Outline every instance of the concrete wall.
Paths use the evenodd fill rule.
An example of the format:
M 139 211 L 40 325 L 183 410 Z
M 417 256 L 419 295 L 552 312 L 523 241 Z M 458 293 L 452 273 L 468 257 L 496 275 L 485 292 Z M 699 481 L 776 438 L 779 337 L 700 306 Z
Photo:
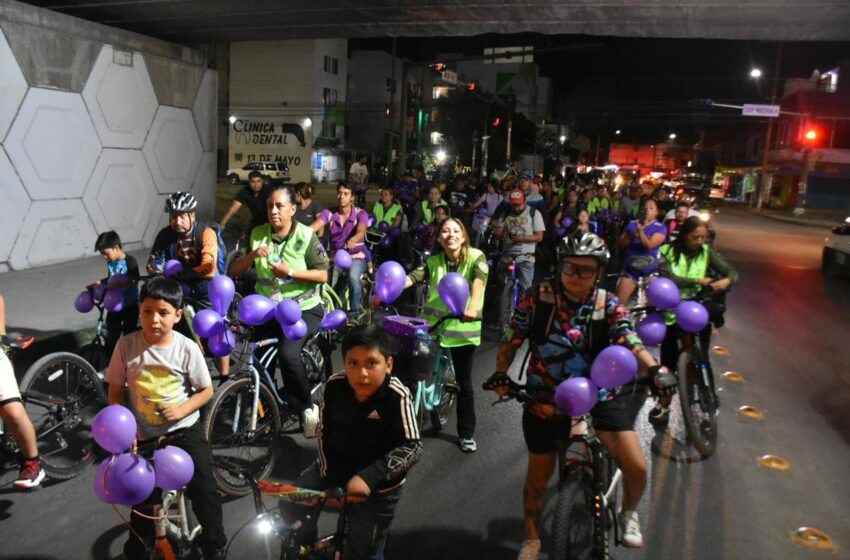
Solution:
M 149 247 L 159 227 L 165 224 L 163 205 L 168 192 L 190 189 L 200 199 L 199 217 L 211 220 L 215 205 L 215 153 L 217 142 L 217 72 L 205 68 L 202 56 L 196 51 L 14 2 L 0 4 L 0 187 L 5 201 L 0 205 L 0 271 L 24 269 L 92 256 L 97 233 L 112 229 L 118 232 L 127 249 Z

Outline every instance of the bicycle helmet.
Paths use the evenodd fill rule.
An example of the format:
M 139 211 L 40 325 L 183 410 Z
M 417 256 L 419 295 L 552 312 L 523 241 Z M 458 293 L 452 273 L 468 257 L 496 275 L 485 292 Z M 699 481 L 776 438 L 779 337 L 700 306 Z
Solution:
M 574 256 L 577 257 L 591 257 L 597 260 L 601 266 L 605 266 L 608 262 L 610 255 L 605 243 L 598 235 L 588 232 L 577 232 L 563 238 L 558 247 L 558 256 L 561 261 L 566 257 Z
M 197 200 L 194 195 L 188 192 L 175 192 L 170 195 L 166 201 L 164 211 L 167 213 L 175 213 L 194 212 L 197 207 Z
M 531 170 L 527 169 L 522 169 L 518 174 L 518 179 L 523 179 L 532 180 L 534 176 Z

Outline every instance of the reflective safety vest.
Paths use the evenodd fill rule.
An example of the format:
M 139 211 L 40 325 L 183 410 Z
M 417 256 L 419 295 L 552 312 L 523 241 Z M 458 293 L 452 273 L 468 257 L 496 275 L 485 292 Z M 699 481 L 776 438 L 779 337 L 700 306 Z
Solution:
M 588 213 L 592 215 L 598 212 L 603 209 L 609 209 L 610 205 L 610 200 L 606 197 L 601 198 L 595 197 L 588 203 Z
M 435 218 L 435 213 L 433 209 L 429 206 L 429 201 L 426 200 L 421 202 L 421 207 L 423 215 L 423 224 L 427 225 L 432 223 Z M 434 208 L 441 206 L 448 206 L 448 203 L 441 199 L 438 203 Z
M 482 293 L 478 306 L 476 315 L 477 321 L 463 322 L 458 319 L 447 319 L 441 324 L 440 331 L 442 335 L 441 346 L 448 348 L 469 345 L 480 345 L 481 339 L 481 320 L 483 313 L 484 294 Z M 421 316 L 432 326 L 441 318 L 451 314 L 440 298 L 438 290 L 439 281 L 449 272 L 443 251 L 426 259 L 429 276 L 429 295 Z M 468 255 L 466 260 L 460 264 L 457 272 L 467 279 L 472 293 L 473 266 L 483 266 L 489 271 L 483 252 L 474 248 L 468 248 Z
M 293 220 L 289 235 L 280 243 L 276 243 L 272 240 L 270 223 L 253 228 L 251 235 L 251 246 L 252 252 L 265 244 L 269 249 L 269 256 L 265 258 L 256 258 L 254 262 L 257 272 L 256 292 L 278 302 L 286 298 L 295 298 L 299 303 L 303 311 L 312 308 L 322 302 L 317 283 L 289 278 L 285 279 L 274 276 L 271 264 L 283 261 L 294 271 L 304 271 L 308 269 L 305 256 L 314 232 L 311 228 Z
M 388 209 L 384 207 L 382 203 L 378 202 L 373 208 L 373 214 L 375 218 L 375 226 L 371 229 L 377 229 L 377 226 L 382 222 L 386 222 L 391 226 L 393 226 L 397 215 L 401 212 L 402 209 L 400 204 L 394 202 Z
M 708 244 L 703 244 L 699 251 L 689 258 L 682 252 L 677 259 L 674 258 L 673 244 L 665 244 L 660 248 L 659 255 L 669 262 L 673 273 L 679 277 L 697 280 L 707 277 L 710 255 L 710 250 Z M 701 290 L 701 286 L 690 286 L 679 289 L 681 297 L 684 299 L 693 297 Z M 666 323 L 669 325 L 675 323 L 675 311 L 669 311 L 665 313 Z

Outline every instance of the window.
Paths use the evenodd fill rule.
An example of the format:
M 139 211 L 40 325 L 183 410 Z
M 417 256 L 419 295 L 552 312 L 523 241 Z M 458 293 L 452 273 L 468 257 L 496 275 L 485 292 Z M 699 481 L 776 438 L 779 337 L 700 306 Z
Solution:
M 338 74 L 338 59 L 325 54 L 324 59 L 324 71 L 335 75 Z
M 336 105 L 337 101 L 337 90 L 329 88 L 323 88 L 323 102 L 325 106 L 332 106 Z
M 444 87 L 434 86 L 432 92 L 432 99 L 437 99 L 445 97 L 448 97 L 449 93 L 449 87 Z

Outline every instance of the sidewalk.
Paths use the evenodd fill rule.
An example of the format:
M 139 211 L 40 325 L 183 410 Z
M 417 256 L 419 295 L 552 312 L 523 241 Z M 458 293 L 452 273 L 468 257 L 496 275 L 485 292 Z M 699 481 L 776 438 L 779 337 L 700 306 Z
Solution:
M 831 228 L 844 222 L 845 219 L 849 213 L 809 210 L 802 214 L 795 214 L 793 210 L 765 209 L 759 211 L 751 207 L 747 204 L 734 202 L 725 201 L 723 206 L 727 209 L 740 211 L 782 222 L 790 223 L 802 226 L 821 228 Z

